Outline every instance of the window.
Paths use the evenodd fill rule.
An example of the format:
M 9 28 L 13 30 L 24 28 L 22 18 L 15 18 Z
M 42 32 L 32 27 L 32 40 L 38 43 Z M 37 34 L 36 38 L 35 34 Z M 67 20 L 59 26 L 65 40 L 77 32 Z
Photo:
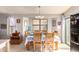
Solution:
M 39 30 L 39 26 L 33 26 L 33 30 Z
M 39 21 L 41 20 L 33 20 L 33 25 L 39 25 Z
M 41 25 L 47 25 L 47 20 L 41 20 Z
M 38 30 L 38 31 L 47 30 L 47 19 L 34 19 L 32 24 L 33 30 L 33 31 Z
M 42 24 L 41 29 L 42 30 L 47 30 L 47 26 L 43 26 Z

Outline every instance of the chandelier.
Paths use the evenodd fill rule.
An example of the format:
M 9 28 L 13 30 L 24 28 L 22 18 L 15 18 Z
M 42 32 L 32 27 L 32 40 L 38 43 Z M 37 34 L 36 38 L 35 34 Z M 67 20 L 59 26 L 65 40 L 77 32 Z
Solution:
M 40 19 L 44 18 L 44 16 L 41 16 L 40 13 L 40 6 L 38 6 L 38 16 L 35 16 L 35 18 Z

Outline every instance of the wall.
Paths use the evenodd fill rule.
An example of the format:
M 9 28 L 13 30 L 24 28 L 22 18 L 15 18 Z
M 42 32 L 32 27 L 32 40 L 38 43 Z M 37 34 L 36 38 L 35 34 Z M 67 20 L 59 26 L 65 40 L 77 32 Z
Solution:
M 58 26 L 58 22 L 61 22 L 61 15 L 56 15 L 58 16 L 53 16 L 53 17 L 48 19 L 48 32 L 51 32 L 58 31 L 59 33 L 60 38 L 62 38 L 62 27 L 61 29 L 62 25 L 63 24 L 59 25 Z M 53 20 L 56 19 L 56 26 L 54 28 L 52 25 L 52 20 Z
M 0 15 L 0 24 L 6 24 L 7 26 L 7 15 L 1 14 Z M 0 38 L 7 38 L 7 28 L 5 29 L 1 29 L 0 27 Z
M 0 14 L 0 24 L 7 24 L 7 25 L 7 29 L 3 29 L 1 30 L 0 28 L 0 39 L 3 38 L 4 39 L 9 37 L 7 36 L 10 36 L 8 32 L 9 30 L 8 31 L 9 25 L 8 27 L 9 22 L 7 23 L 7 18 L 10 16 L 14 16 L 12 15 L 6 14 Z M 15 18 L 17 19 L 17 18 L 21 19 L 20 22 L 21 23 L 16 23 L 16 29 L 20 32 L 22 32 L 23 31 L 22 26 L 22 20 L 23 20 L 21 16 L 15 16 L 14 14 Z
M 23 29 L 22 30 L 23 26 L 23 18 L 18 16 L 15 16 L 16 19 L 20 19 L 20 23 L 16 23 L 16 30 L 17 30 L 22 33 Z
M 9 16 L 14 16 L 17 19 L 18 18 L 21 19 L 20 23 L 16 23 L 16 28 L 17 30 L 22 33 L 23 32 L 23 17 L 27 17 L 27 15 L 16 15 L 16 14 L 13 14 L 13 15 L 10 14 L 1 14 L 1 16 L 0 16 L 0 23 L 6 23 L 7 24 L 7 19 Z M 46 17 L 50 17 L 50 18 L 48 18 L 48 30 L 50 32 L 54 31 L 54 27 L 52 27 L 52 21 L 53 19 L 52 18 L 56 18 L 57 20 L 56 27 L 58 22 L 61 21 L 61 15 L 45 15 Z M 6 35 L 2 35 L 2 36 L 7 36 L 7 33 L 9 30 L 7 31 L 7 29 L 4 32 L 1 33 L 6 33 Z M 59 31 L 59 33 L 61 37 L 61 28 L 56 31 Z M 32 18 L 29 19 L 32 21 Z M 1 22 L 2 20 L 3 22 Z M 30 16 L 30 15 L 29 15 Z M 31 15 L 32 16 L 32 15 Z M 60 26 L 61 27 L 61 26 Z
M 65 22 L 66 24 L 65 20 L 65 16 L 63 15 L 62 15 L 62 42 L 65 43 Z
M 22 33 L 23 32 L 23 29 L 22 28 L 23 28 L 23 18 L 19 16 L 15 16 L 15 15 L 8 18 L 7 19 L 8 22 L 7 22 L 8 28 L 7 29 L 9 30 L 7 32 L 8 32 L 8 35 L 11 35 L 12 32 L 15 32 L 16 29 L 18 32 Z M 11 19 L 10 18 L 12 17 L 14 21 L 13 21 L 15 25 L 11 25 L 15 27 L 13 29 L 11 28 L 10 21 Z M 20 23 L 17 23 L 16 19 L 20 19 Z M 12 29 L 12 30 L 11 30 Z M 10 32 L 11 31 L 11 32 Z

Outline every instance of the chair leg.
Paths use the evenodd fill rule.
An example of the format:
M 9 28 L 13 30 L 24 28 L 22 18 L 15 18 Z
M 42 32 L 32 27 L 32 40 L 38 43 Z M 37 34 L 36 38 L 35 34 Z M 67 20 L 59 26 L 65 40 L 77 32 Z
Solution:
M 55 50 L 58 50 L 58 42 L 55 42 Z
M 26 49 L 29 50 L 29 44 L 26 44 Z
M 44 45 L 44 49 L 46 47 L 45 43 Z
M 44 48 L 46 48 L 46 42 L 44 42 Z
M 42 42 L 40 45 L 40 46 L 42 52 Z
M 52 43 L 52 48 L 54 51 L 54 43 Z
M 35 41 L 34 43 L 34 52 L 35 50 Z

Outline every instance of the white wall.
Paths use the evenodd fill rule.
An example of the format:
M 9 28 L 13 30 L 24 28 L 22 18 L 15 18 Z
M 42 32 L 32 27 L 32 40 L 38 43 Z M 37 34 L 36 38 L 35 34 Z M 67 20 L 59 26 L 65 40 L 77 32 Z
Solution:
M 3 14 L 3 15 L 1 14 L 1 16 L 0 16 L 0 21 L 2 23 L 1 21 L 2 21 L 7 24 L 7 19 L 9 16 L 14 16 L 16 19 L 18 18 L 21 19 L 20 23 L 16 23 L 16 28 L 18 31 L 22 33 L 23 32 L 23 15 L 8 15 L 8 14 Z M 52 20 L 53 20 L 52 18 L 57 18 L 57 22 L 59 21 L 61 21 L 61 15 L 46 15 L 46 17 L 51 17 L 48 19 L 48 30 L 50 32 L 54 31 L 54 27 L 52 27 Z M 57 30 L 59 31 L 60 35 L 61 36 L 61 28 Z M 4 32 L 5 33 L 7 34 L 7 29 L 6 32 Z M 25 14 L 24 17 L 27 17 Z M 32 19 L 32 18 L 29 18 Z M 57 23 L 56 24 L 57 25 Z M 2 17 L 1 17 L 2 16 Z M 60 26 L 61 27 L 61 26 Z M 2 33 L 3 33 L 3 32 Z M 3 35 L 4 36 L 4 35 Z
M 63 25 L 58 25 L 58 22 L 61 22 L 61 15 L 57 15 L 59 16 L 53 16 L 53 17 L 48 19 L 48 32 L 52 32 L 56 30 L 57 32 L 58 30 L 60 38 L 63 38 L 61 37 L 62 35 L 62 30 L 61 26 Z M 56 21 L 56 26 L 54 28 L 52 25 L 52 19 L 53 21 L 55 17 Z
M 48 32 L 52 32 L 52 19 L 50 17 L 48 20 Z
M 12 15 L 6 14 L 0 14 L 0 24 L 7 24 L 7 18 Z M 20 23 L 16 23 L 16 29 L 20 32 L 22 32 L 23 31 L 22 26 L 22 20 L 23 20 L 21 16 L 15 16 L 16 19 L 19 18 L 21 19 Z M 9 26 L 7 26 L 7 29 L 3 29 L 1 30 L 0 28 L 0 38 L 7 38 L 8 37 L 7 33 L 9 30 L 7 32 L 7 30 Z M 9 22 L 8 23 L 9 25 Z
M 13 20 L 14 24 L 11 26 L 14 26 L 13 31 L 11 31 L 11 32 L 15 32 L 15 30 L 16 30 L 21 33 L 23 32 L 23 18 L 18 16 L 10 16 L 10 17 L 8 15 L 7 20 L 8 20 L 7 24 L 8 24 L 8 29 L 7 27 L 8 31 L 8 35 L 11 35 L 10 31 L 11 28 L 10 25 L 11 27 L 10 22 L 11 18 L 13 18 Z M 20 19 L 20 23 L 17 23 L 16 19 Z M 8 17 L 10 18 L 8 19 Z
M 6 24 L 7 26 L 7 15 L 1 14 L 0 15 L 0 24 Z M 7 29 L 1 29 L 0 27 L 0 38 L 7 38 Z
M 65 18 L 63 14 L 62 17 L 62 42 L 65 43 Z
M 21 17 L 15 16 L 16 19 L 20 19 L 20 23 L 16 23 L 16 30 L 17 30 L 22 33 L 23 29 L 22 30 L 23 26 L 23 18 Z

